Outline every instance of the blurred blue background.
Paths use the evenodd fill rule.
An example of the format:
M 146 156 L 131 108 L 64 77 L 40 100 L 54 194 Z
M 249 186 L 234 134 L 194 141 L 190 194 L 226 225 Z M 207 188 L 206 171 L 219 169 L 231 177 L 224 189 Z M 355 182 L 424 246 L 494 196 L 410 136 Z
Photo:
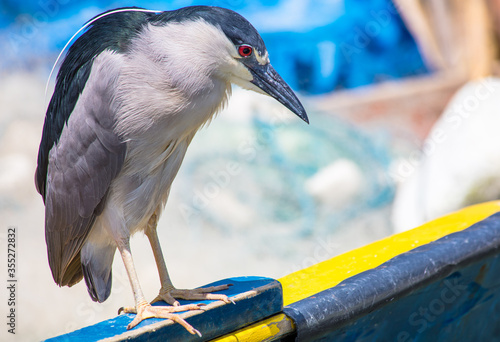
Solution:
M 341 88 L 352 88 L 387 80 L 422 74 L 428 72 L 413 40 L 390 0 L 264 0 L 256 1 L 234 0 L 202 1 L 177 0 L 173 1 L 110 1 L 106 0 L 82 1 L 58 0 L 3 0 L 0 4 L 0 48 L 2 52 L 1 67 L 5 69 L 42 67 L 50 69 L 51 63 L 70 37 L 90 18 L 107 9 L 125 6 L 138 6 L 150 9 L 169 10 L 191 5 L 212 5 L 230 8 L 244 15 L 261 33 L 266 43 L 274 66 L 294 89 L 310 94 L 322 94 Z

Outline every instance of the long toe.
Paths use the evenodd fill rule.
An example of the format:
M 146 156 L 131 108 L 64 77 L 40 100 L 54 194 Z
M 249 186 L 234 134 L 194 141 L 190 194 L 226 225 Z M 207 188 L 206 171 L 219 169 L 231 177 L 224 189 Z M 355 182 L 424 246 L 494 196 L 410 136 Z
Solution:
M 225 290 L 229 288 L 233 284 L 225 284 L 223 285 L 215 286 L 203 288 L 193 289 L 174 289 L 168 292 L 168 296 L 174 298 L 188 300 L 220 300 L 226 303 L 235 303 L 227 295 L 221 294 L 214 294 L 214 292 Z
M 192 334 L 196 334 L 202 336 L 200 332 L 194 328 L 181 317 L 176 313 L 185 311 L 194 310 L 202 310 L 201 305 L 196 304 L 192 304 L 179 306 L 152 306 L 148 303 L 140 303 L 136 308 L 132 308 L 128 307 L 122 308 L 121 311 L 125 313 L 137 313 L 134 319 L 127 327 L 127 329 L 131 329 L 138 325 L 142 321 L 149 318 L 161 318 L 170 319 L 175 322 L 183 326 L 186 330 Z

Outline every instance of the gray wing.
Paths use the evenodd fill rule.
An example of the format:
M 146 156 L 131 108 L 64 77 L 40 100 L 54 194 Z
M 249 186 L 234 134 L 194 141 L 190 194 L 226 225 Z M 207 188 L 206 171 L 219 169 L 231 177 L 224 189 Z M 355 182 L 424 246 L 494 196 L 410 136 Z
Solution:
M 113 91 L 116 87 L 116 77 L 107 74 L 94 62 L 93 69 L 86 86 L 78 100 L 58 141 L 50 151 L 48 164 L 45 203 L 46 207 L 45 228 L 49 262 L 54 280 L 61 286 L 75 284 L 81 280 L 80 251 L 94 223 L 95 219 L 103 210 L 107 193 L 111 183 L 121 170 L 126 152 L 126 144 L 113 132 L 115 114 L 112 108 Z

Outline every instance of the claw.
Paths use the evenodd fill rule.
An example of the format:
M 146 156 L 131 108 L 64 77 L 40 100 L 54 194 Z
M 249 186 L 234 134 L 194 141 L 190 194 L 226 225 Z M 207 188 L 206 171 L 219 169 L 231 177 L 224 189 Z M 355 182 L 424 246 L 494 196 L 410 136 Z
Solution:
M 214 292 L 225 290 L 234 284 L 223 284 L 225 285 L 220 285 L 202 288 L 193 289 L 189 290 L 185 289 L 174 289 L 170 288 L 167 290 L 161 289 L 159 295 L 150 303 L 154 303 L 159 301 L 163 301 L 173 306 L 181 306 L 177 299 L 192 300 L 220 300 L 226 303 L 231 303 L 235 304 L 235 302 L 223 294 L 214 294 Z
M 122 307 L 118 309 L 118 314 L 119 316 L 122 312 L 125 313 L 131 313 L 136 314 L 137 312 L 136 308 L 134 307 Z

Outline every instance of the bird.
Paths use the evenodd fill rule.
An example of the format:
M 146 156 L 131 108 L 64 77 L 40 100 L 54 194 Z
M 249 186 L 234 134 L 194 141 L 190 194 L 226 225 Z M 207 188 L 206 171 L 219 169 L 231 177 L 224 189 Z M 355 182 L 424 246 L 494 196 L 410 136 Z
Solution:
M 49 264 L 55 283 L 61 286 L 72 286 L 84 279 L 92 301 L 103 302 L 110 296 L 112 281 L 112 263 L 117 249 L 122 259 L 134 294 L 134 306 L 121 308 L 120 312 L 137 314 L 126 329 L 131 329 L 143 320 L 151 317 L 168 318 L 182 325 L 192 334 L 201 334 L 176 313 L 181 311 L 201 309 L 198 304 L 180 305 L 178 299 L 194 300 L 207 299 L 231 302 L 227 295 L 212 293 L 229 288 L 230 284 L 198 289 L 178 289 L 172 284 L 157 234 L 157 223 L 166 204 L 171 186 L 195 133 L 210 122 L 230 98 L 232 84 L 273 97 L 305 122 L 310 123 L 306 111 L 294 92 L 272 66 L 266 47 L 259 33 L 243 16 L 229 9 L 211 6 L 191 6 L 169 11 L 153 11 L 135 7 L 120 8 L 105 12 L 88 21 L 83 32 L 68 49 L 57 74 L 54 90 L 46 111 L 35 174 L 35 185 L 45 204 L 45 237 Z M 130 246 L 130 236 L 142 231 L 150 242 L 160 279 L 159 295 L 151 302 L 146 301 L 137 276 Z M 163 301 L 169 305 L 151 306 L 156 301 Z

